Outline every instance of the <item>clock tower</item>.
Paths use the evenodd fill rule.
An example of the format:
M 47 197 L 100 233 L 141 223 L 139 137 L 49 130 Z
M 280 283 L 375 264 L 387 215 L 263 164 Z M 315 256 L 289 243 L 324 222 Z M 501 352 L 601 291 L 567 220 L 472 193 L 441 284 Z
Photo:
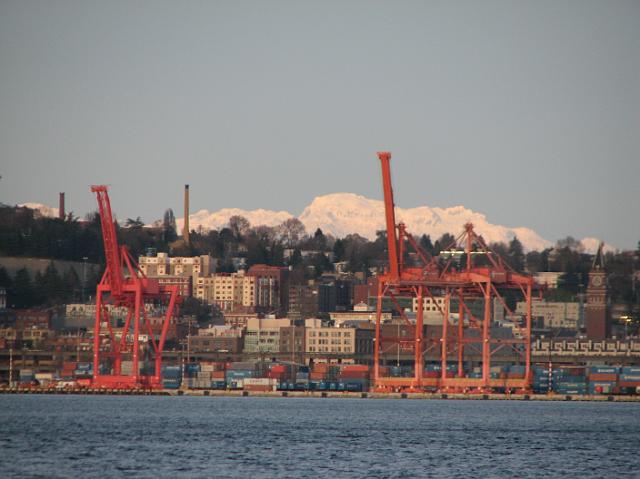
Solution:
M 607 294 L 606 273 L 604 269 L 603 248 L 603 243 L 601 242 L 596 253 L 592 267 L 589 273 L 589 280 L 586 293 L 585 318 L 587 338 L 595 340 L 601 340 L 606 338 L 610 333 L 610 327 L 608 315 Z

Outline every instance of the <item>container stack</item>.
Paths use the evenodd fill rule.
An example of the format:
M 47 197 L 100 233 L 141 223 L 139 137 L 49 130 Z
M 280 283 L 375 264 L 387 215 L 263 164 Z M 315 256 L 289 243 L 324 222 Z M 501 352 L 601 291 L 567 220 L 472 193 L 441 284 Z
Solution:
M 593 366 L 588 370 L 589 393 L 590 395 L 599 394 L 610 394 L 616 391 L 619 371 L 619 367 L 609 366 Z
M 20 369 L 19 374 L 19 383 L 23 385 L 29 385 L 35 381 L 34 371 L 31 369 Z
M 638 392 L 640 387 L 640 366 L 626 366 L 621 368 L 621 373 L 619 377 L 619 386 L 628 392 Z M 630 388 L 633 391 L 629 391 Z
M 61 371 L 59 375 L 62 380 L 72 380 L 75 378 L 76 362 L 63 362 L 63 366 Z
M 368 365 L 346 365 L 341 368 L 339 379 L 339 383 L 343 384 L 342 390 L 356 392 L 365 391 L 369 389 L 370 370 Z
M 162 375 L 163 387 L 166 389 L 176 389 L 180 388 L 182 375 L 181 367 L 177 365 L 172 366 L 164 365 L 162 368 Z
M 243 381 L 243 389 L 247 391 L 262 392 L 276 391 L 278 384 L 276 380 L 271 378 L 245 378 Z
M 195 372 L 195 376 L 189 377 L 189 388 L 196 389 L 210 389 L 211 387 L 212 379 L 211 375 L 211 371 L 203 371 L 202 370 Z
M 201 362 L 201 371 L 209 374 L 210 382 L 210 388 L 215 389 L 226 389 L 225 371 L 226 367 L 225 363 L 217 362 Z
M 256 364 L 252 362 L 234 362 L 230 363 L 227 363 L 225 374 L 226 387 L 230 389 L 242 389 L 244 379 L 256 377 Z
M 78 362 L 75 369 L 74 374 L 77 379 L 82 379 L 91 378 L 93 375 L 93 367 L 92 363 L 86 362 Z M 124 361 L 123 363 L 123 371 L 124 369 Z
M 133 367 L 132 365 L 132 361 L 128 360 L 121 362 L 121 373 L 125 375 L 130 375 L 132 372 Z
M 583 395 L 587 394 L 587 382 L 583 368 L 560 368 L 552 372 L 552 385 L 554 393 L 570 395 Z
M 519 365 L 511 365 L 504 367 L 506 375 L 506 378 L 511 379 L 525 379 L 525 366 Z
M 535 367 L 533 369 L 533 378 L 532 389 L 534 393 L 539 394 L 546 394 L 550 391 L 552 383 L 549 372 L 549 368 Z
M 53 381 L 53 374 L 51 373 L 46 373 L 40 372 L 42 373 L 35 373 L 34 377 L 37 382 L 38 382 L 40 386 L 46 387 L 50 385 Z

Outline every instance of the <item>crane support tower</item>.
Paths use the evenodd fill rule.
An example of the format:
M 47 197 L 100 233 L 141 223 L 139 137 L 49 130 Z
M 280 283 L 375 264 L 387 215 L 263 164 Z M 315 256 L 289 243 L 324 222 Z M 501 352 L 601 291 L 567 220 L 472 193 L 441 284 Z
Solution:
M 169 326 L 175 315 L 182 300 L 177 285 L 160 285 L 158 280 L 146 277 L 125 246 L 118 243 L 107 187 L 102 185 L 93 185 L 90 190 L 96 194 L 99 209 L 106 264 L 106 269 L 96 291 L 96 312 L 94 328 L 93 359 L 93 387 L 102 388 L 135 389 L 162 389 L 162 355 Z M 126 316 L 124 327 L 119 331 L 114 330 L 108 305 L 126 309 Z M 152 303 L 163 311 L 162 319 L 159 327 L 153 327 L 145 307 Z M 145 351 L 149 353 L 151 348 L 156 358 L 152 373 L 140 371 L 140 363 Z M 123 371 L 123 360 L 128 360 L 131 367 Z
M 531 384 L 531 310 L 532 292 L 540 288 L 531 277 L 515 271 L 476 234 L 471 223 L 467 223 L 458 237 L 437 256 L 432 256 L 421 247 L 402 222 L 396 224 L 390 166 L 391 153 L 379 151 L 378 156 L 381 163 L 389 263 L 387 271 L 378 276 L 374 354 L 374 391 L 424 391 L 486 393 L 498 391 L 513 392 L 528 392 Z M 413 377 L 382 376 L 381 353 L 391 347 L 413 350 Z M 394 310 L 394 314 L 413 335 L 408 337 L 383 336 L 381 322 L 383 301 Z M 513 333 L 510 337 L 492 338 L 492 307 L 495 303 L 504 308 L 512 322 Z M 521 365 L 515 374 L 498 374 L 491 371 L 492 358 L 501 352 L 510 354 Z M 429 297 L 442 318 L 441 326 L 429 326 L 436 334 L 425 334 L 424 316 L 425 302 Z M 514 296 L 525 297 L 527 313 L 522 317 L 517 317 L 507 304 L 514 301 Z M 439 355 L 439 367 L 435 367 L 427 374 L 424 370 L 425 356 L 429 353 Z M 415 321 L 410 319 L 400 304 L 399 298 L 410 298 L 415 307 Z M 481 357 L 481 371 L 470 372 L 468 356 Z

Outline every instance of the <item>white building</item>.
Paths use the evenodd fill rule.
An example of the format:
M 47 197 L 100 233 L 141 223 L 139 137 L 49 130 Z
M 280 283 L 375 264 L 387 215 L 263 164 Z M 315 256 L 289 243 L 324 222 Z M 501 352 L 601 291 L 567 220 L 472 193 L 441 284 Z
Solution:
M 547 302 L 543 300 L 535 299 L 532 302 L 532 318 L 542 318 L 544 323 L 544 327 L 549 328 L 558 328 L 577 329 L 580 313 L 580 304 L 577 302 Z M 526 316 L 526 302 L 518 302 L 515 311 L 518 315 Z
M 243 270 L 237 273 L 221 273 L 206 277 L 198 277 L 195 284 L 195 297 L 210 304 L 215 304 L 225 311 L 233 310 L 234 306 L 254 307 L 257 303 L 257 288 L 256 286 L 257 278 L 252 276 L 246 276 Z

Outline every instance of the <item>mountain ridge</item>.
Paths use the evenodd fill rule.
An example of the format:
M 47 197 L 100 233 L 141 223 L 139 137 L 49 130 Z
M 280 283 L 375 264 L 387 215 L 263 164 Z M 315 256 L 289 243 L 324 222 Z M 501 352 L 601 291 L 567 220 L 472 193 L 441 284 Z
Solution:
M 418 237 L 426 233 L 434 241 L 445 233 L 457 234 L 463 230 L 463 225 L 468 222 L 473 223 L 476 231 L 488 242 L 509 242 L 515 236 L 520 240 L 526 250 L 542 250 L 554 245 L 533 230 L 524 226 L 512 227 L 490 223 L 484 214 L 459 205 L 444 208 L 440 207 L 419 206 L 410 208 L 403 208 L 395 205 L 396 221 L 405 223 L 409 232 Z M 310 235 L 319 227 L 324 233 L 337 237 L 342 237 L 356 233 L 370 240 L 375 239 L 377 231 L 385 228 L 384 202 L 380 200 L 376 200 L 352 193 L 332 193 L 316 197 L 297 217 L 304 225 Z M 190 229 L 220 229 L 228 225 L 229 219 L 233 216 L 243 216 L 254 226 L 276 226 L 296 216 L 285 210 L 276 211 L 264 209 L 246 210 L 238 208 L 224 208 L 212 212 L 206 209 L 201 209 L 189 215 Z M 37 203 L 26 203 L 19 205 L 35 209 L 43 216 L 57 216 L 57 208 Z M 599 243 L 598 238 L 586 237 L 581 242 L 585 252 L 594 254 Z M 181 231 L 183 224 L 183 218 L 176 218 L 177 230 Z M 616 247 L 606 244 L 605 251 L 616 251 Z

